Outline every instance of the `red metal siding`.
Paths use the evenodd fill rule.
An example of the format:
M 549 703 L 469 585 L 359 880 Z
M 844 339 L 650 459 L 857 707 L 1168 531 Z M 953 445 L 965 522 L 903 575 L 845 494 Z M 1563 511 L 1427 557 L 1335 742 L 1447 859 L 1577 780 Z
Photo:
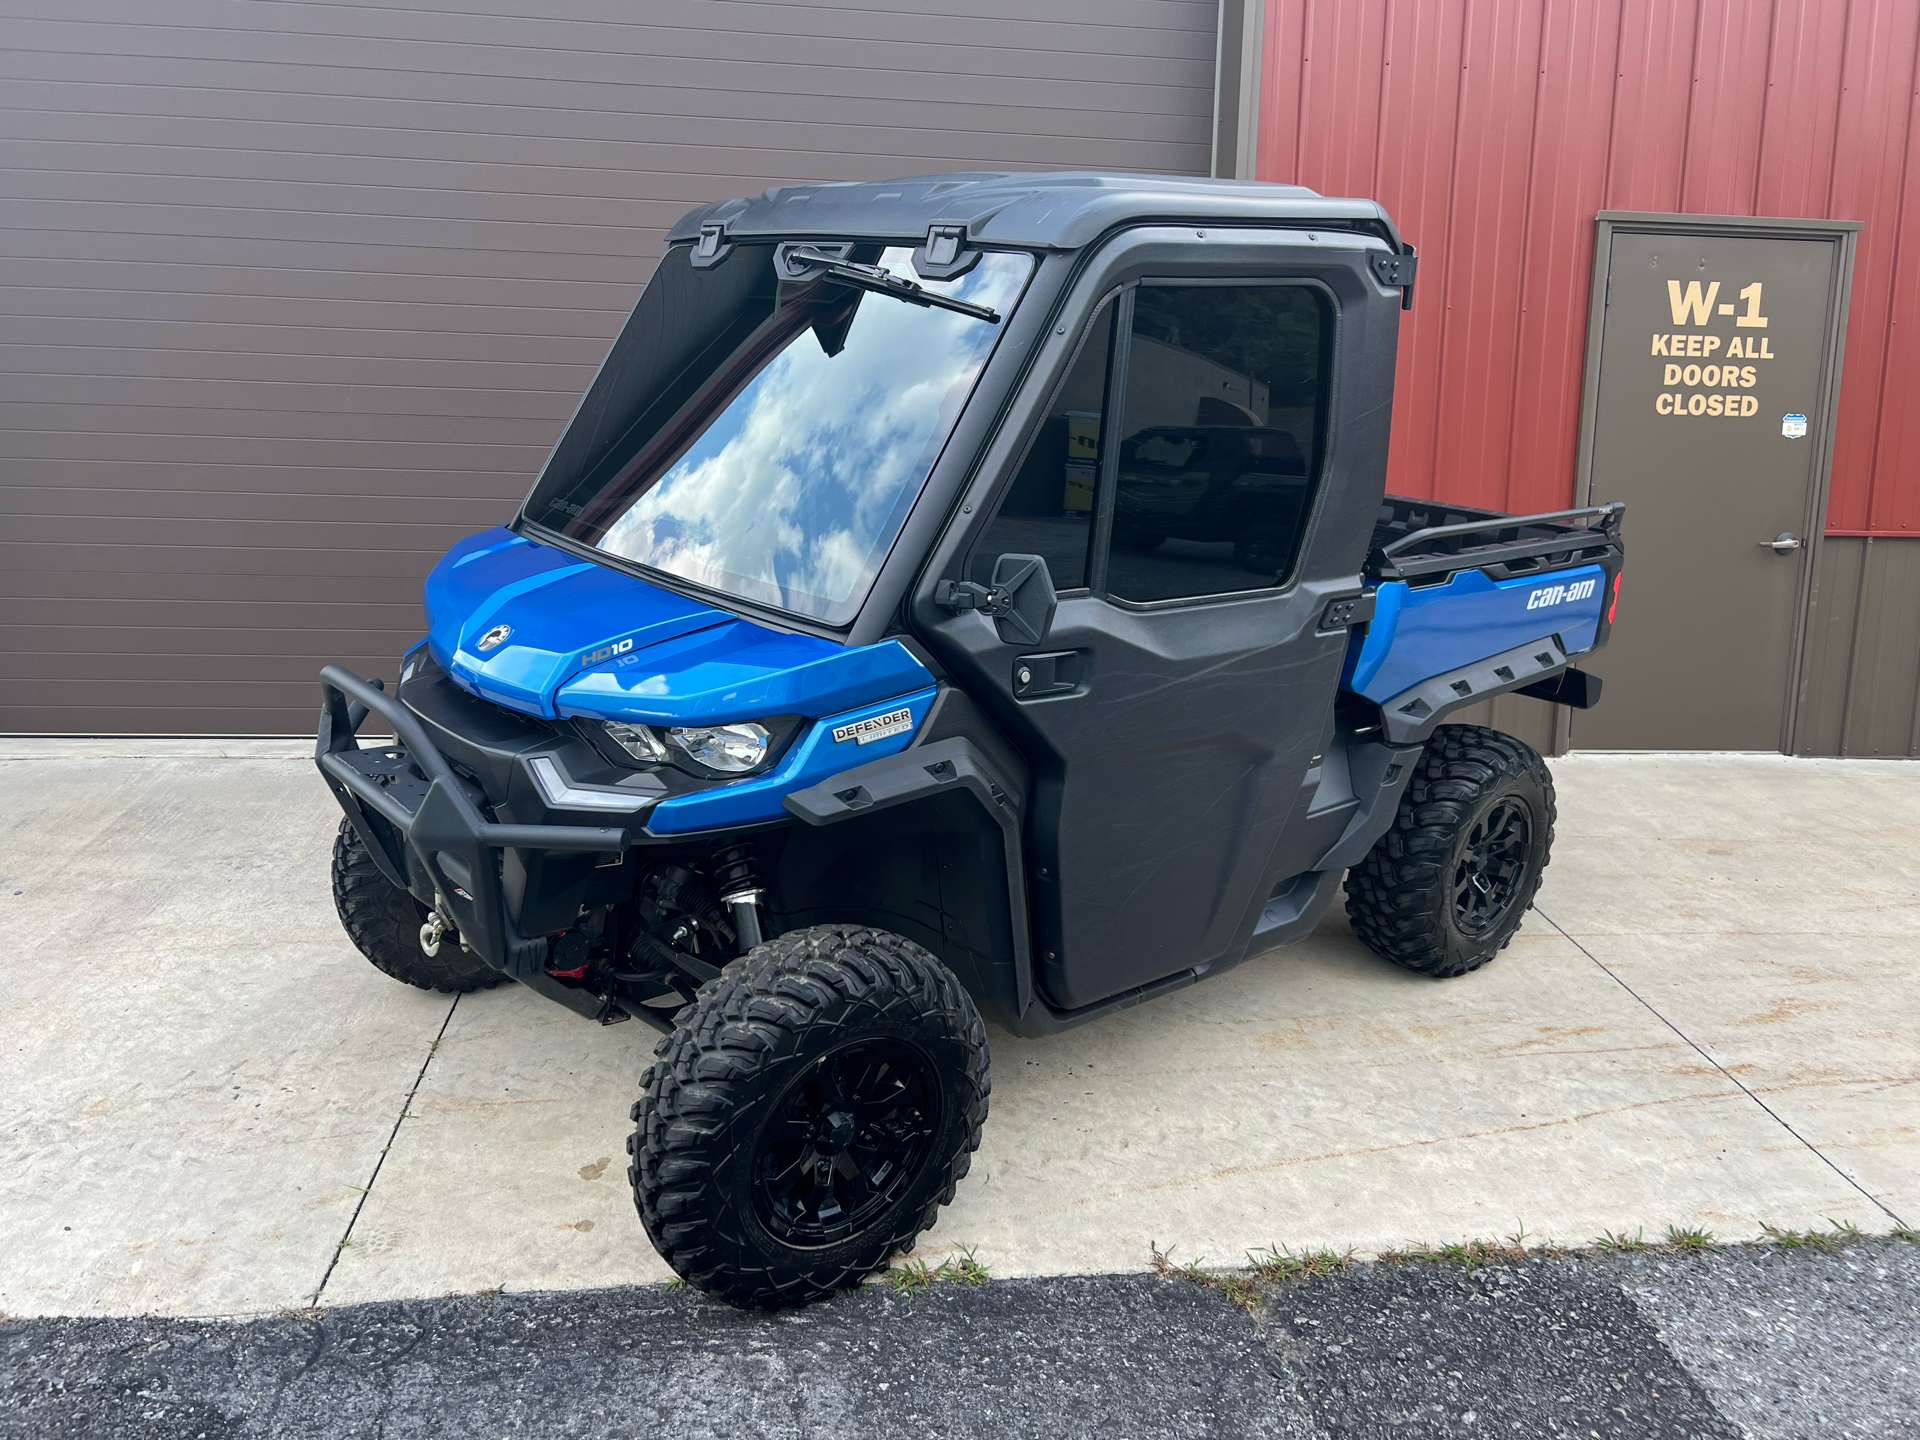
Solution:
M 1828 524 L 1832 534 L 1920 535 L 1920 427 L 1896 387 L 1920 368 L 1920 112 L 1920 5 L 1902 0 L 1268 0 L 1257 162 L 1259 177 L 1381 199 L 1422 254 L 1418 300 L 1403 331 L 1390 485 L 1399 492 L 1519 509 L 1571 503 L 1595 213 L 1601 209 L 1861 219 Z

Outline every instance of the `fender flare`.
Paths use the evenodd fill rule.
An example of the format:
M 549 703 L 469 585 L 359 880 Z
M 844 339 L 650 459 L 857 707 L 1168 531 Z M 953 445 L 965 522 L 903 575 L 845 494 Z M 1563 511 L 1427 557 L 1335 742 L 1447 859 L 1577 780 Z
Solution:
M 916 746 L 895 755 L 845 770 L 811 787 L 788 794 L 782 805 L 801 821 L 817 828 L 954 790 L 965 791 L 1000 828 L 1006 872 L 1018 1013 L 1023 1016 L 1034 1004 L 1033 974 L 1023 848 L 1024 808 L 1022 792 L 966 737 L 954 737 Z

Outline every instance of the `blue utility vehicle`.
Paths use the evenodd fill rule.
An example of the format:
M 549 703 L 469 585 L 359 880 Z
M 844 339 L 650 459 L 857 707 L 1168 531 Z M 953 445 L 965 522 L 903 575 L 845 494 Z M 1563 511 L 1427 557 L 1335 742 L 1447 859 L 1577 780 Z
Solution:
M 988 1110 L 987 1019 L 1019 1036 L 1047 1035 L 1200 981 L 1311 931 L 1344 886 L 1356 933 L 1388 960 L 1437 977 L 1470 972 L 1503 948 L 1532 901 L 1553 838 L 1553 782 L 1539 754 L 1511 736 L 1443 721 L 1458 709 L 1509 691 L 1585 707 L 1599 686 L 1570 662 L 1607 641 L 1622 561 L 1619 505 L 1520 517 L 1383 495 L 1398 327 L 1417 261 L 1378 204 L 1278 185 L 1087 174 L 951 174 L 876 184 L 804 184 L 688 214 L 514 521 L 457 544 L 426 580 L 427 636 L 402 659 L 394 687 L 328 666 L 316 761 L 344 811 L 332 876 L 343 925 L 374 965 L 410 984 L 462 992 L 512 979 L 595 1021 L 639 1020 L 663 1032 L 635 1107 L 630 1180 L 648 1236 L 687 1281 L 741 1305 L 796 1304 L 859 1281 L 930 1227 L 966 1171 Z

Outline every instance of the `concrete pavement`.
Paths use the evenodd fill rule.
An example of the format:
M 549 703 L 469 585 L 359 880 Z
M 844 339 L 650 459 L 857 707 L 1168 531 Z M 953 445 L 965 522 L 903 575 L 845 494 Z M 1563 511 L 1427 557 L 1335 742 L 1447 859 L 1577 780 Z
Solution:
M 981 1155 L 921 1253 L 971 1244 L 999 1277 L 1143 1269 L 1152 1243 L 1223 1264 L 1273 1243 L 1371 1251 L 1515 1231 L 1576 1245 L 1607 1229 L 1703 1227 L 1728 1240 L 1843 1221 L 1872 1233 L 1920 1220 L 1920 765 L 1753 757 L 1577 756 L 1554 762 L 1563 816 L 1541 905 L 1505 955 L 1475 976 L 1434 983 L 1379 962 L 1339 924 L 1206 984 L 1044 1042 L 993 1034 L 994 1104 Z M 332 917 L 325 862 L 337 815 L 297 742 L 0 742 L 0 965 L 0 1082 L 10 1099 L 0 1166 L 0 1309 L 13 1315 L 232 1314 L 465 1293 L 642 1284 L 667 1278 L 634 1217 L 624 1181 L 626 1112 L 653 1036 L 634 1023 L 602 1030 L 512 986 L 452 1002 L 393 984 L 358 957 Z

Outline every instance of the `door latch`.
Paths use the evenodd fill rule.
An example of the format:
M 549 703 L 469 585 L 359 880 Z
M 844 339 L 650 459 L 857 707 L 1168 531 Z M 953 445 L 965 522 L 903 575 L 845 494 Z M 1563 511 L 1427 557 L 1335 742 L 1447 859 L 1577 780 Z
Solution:
M 1772 541 L 1757 542 L 1761 548 L 1770 548 L 1776 555 L 1785 556 L 1801 548 L 1806 543 L 1789 532 L 1783 532 Z
M 1070 693 L 1080 687 L 1084 677 L 1083 655 L 1079 650 L 1019 655 L 1014 663 L 1012 674 L 1012 691 L 1016 699 L 1031 699 Z

